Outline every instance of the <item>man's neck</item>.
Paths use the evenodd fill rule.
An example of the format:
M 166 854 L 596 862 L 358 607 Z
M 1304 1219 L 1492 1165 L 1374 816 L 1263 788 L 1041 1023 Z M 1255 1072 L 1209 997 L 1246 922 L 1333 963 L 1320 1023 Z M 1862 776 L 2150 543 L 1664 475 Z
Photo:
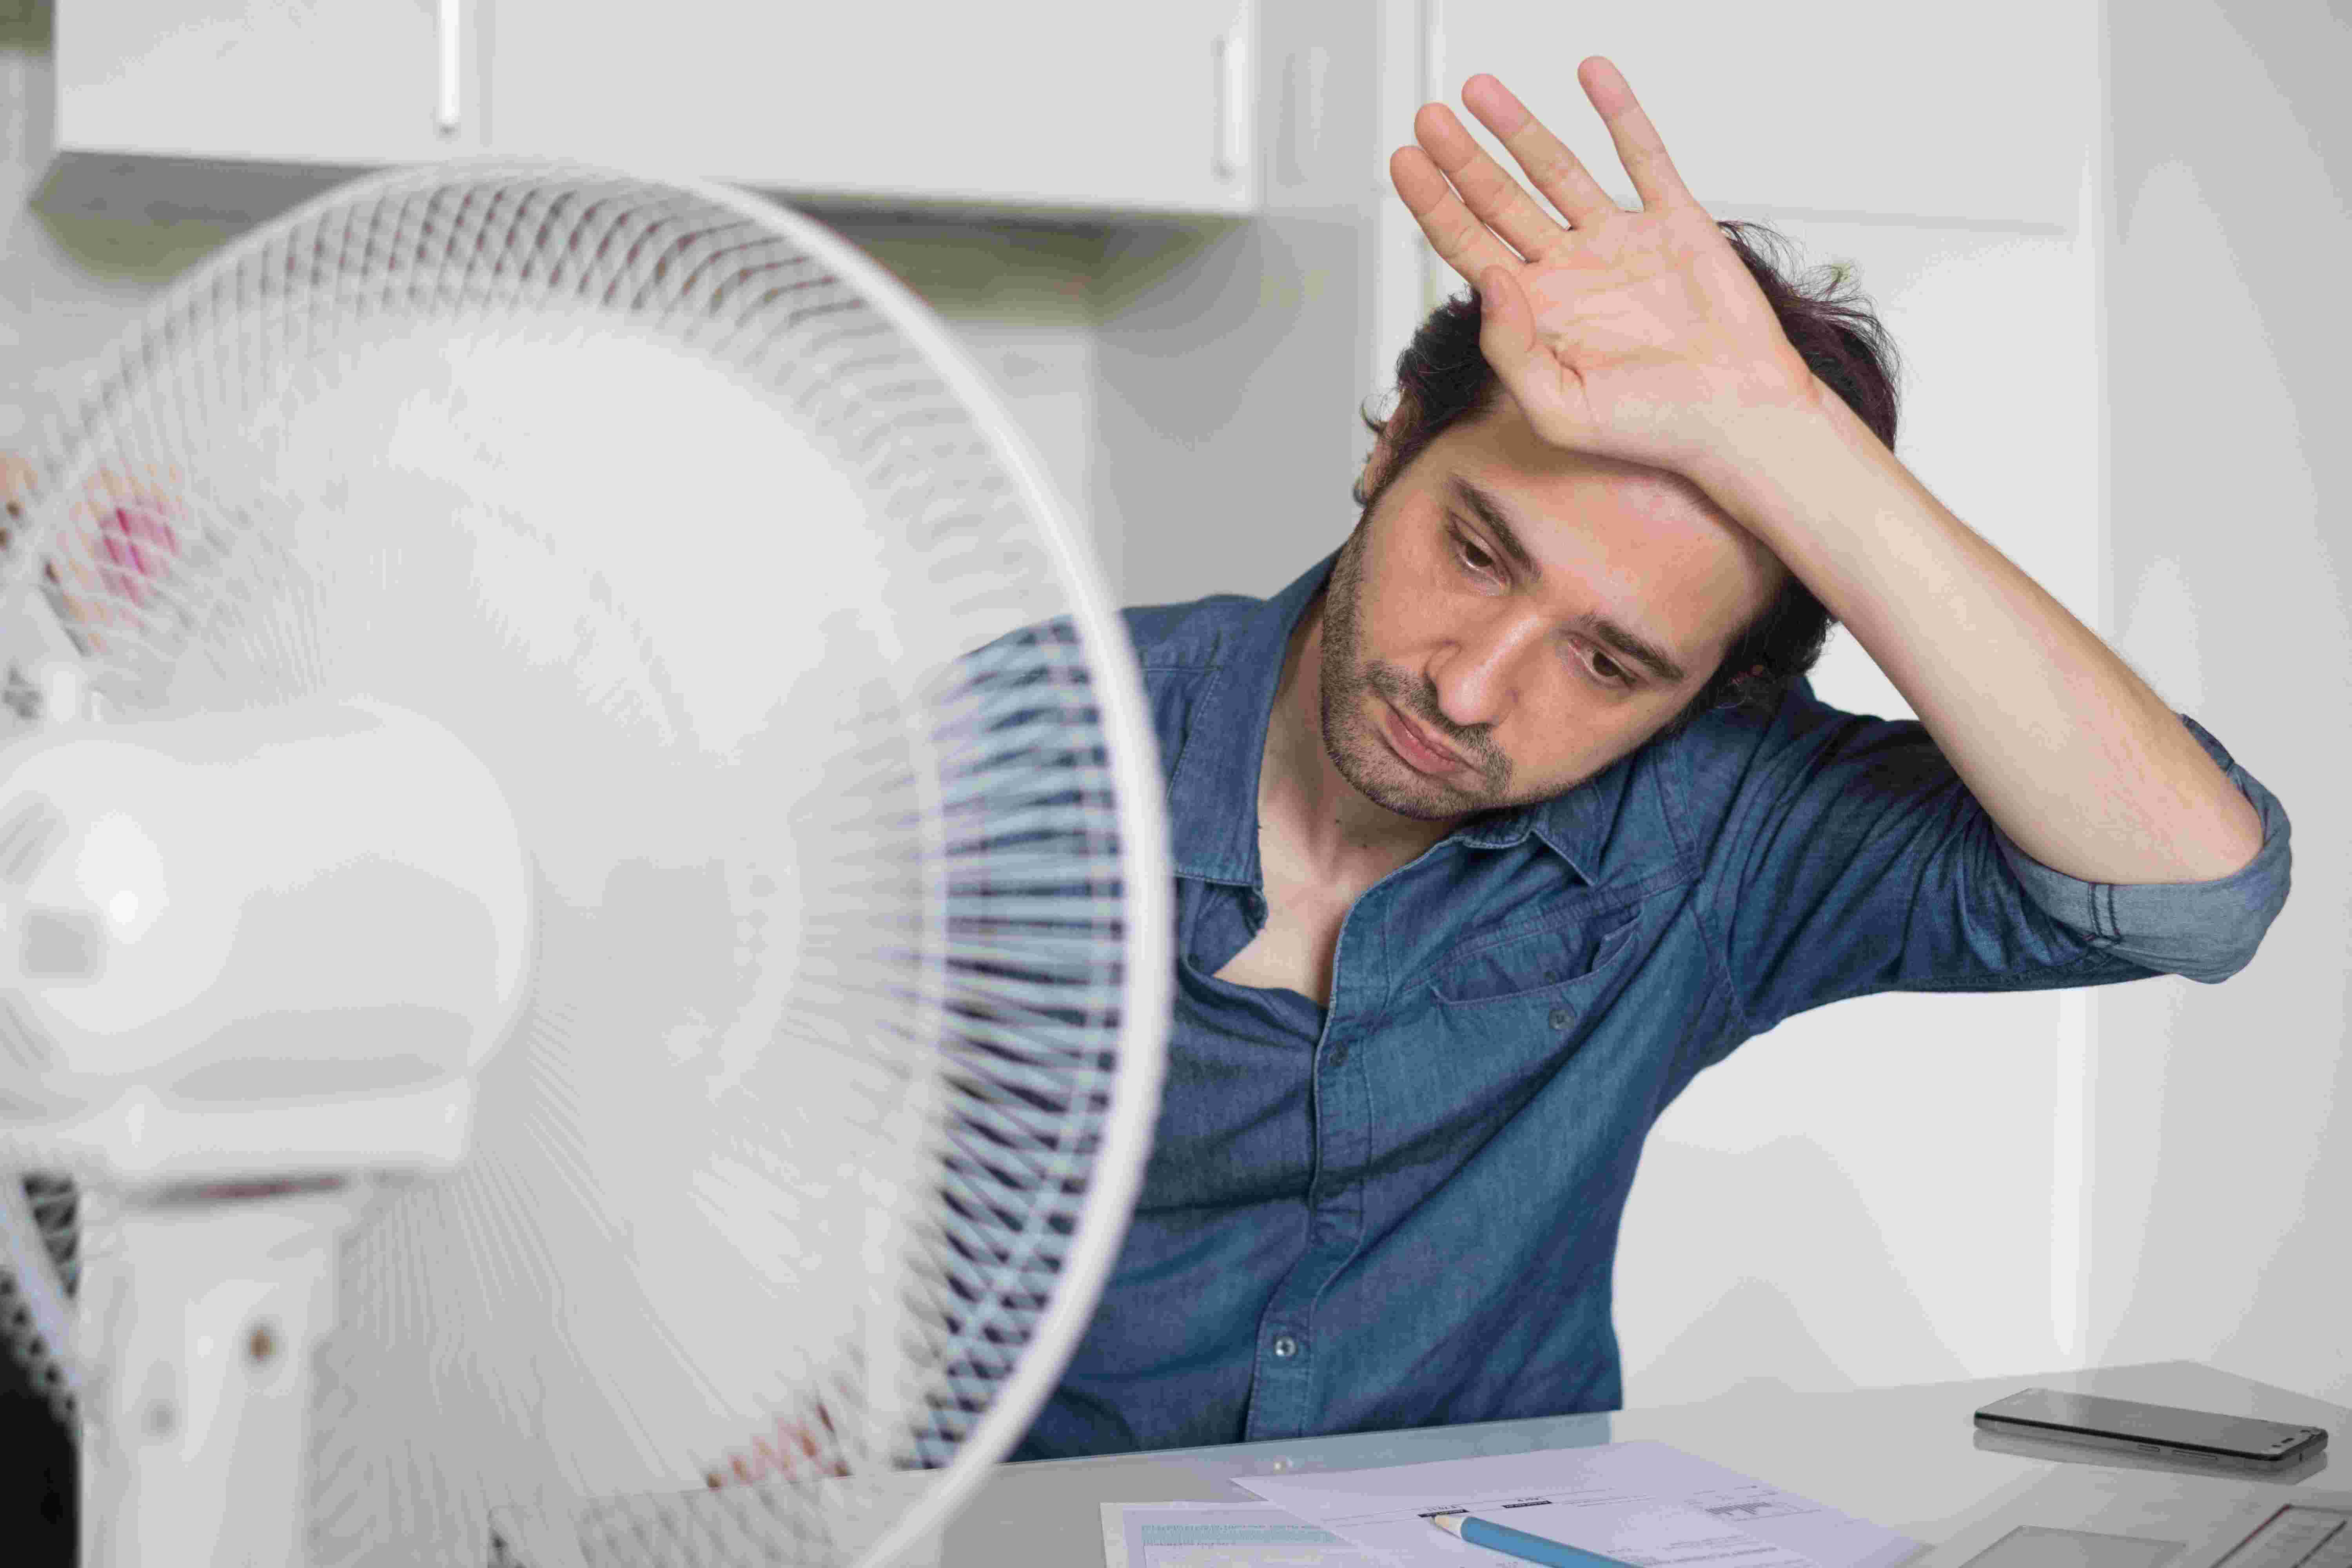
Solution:
M 1318 595 L 1290 637 L 1266 733 L 1258 792 L 1262 857 L 1279 850 L 1296 871 L 1320 884 L 1369 886 L 1447 836 L 1461 819 L 1425 821 L 1401 816 L 1365 797 L 1335 768 L 1324 742 L 1320 707 L 1323 599 Z

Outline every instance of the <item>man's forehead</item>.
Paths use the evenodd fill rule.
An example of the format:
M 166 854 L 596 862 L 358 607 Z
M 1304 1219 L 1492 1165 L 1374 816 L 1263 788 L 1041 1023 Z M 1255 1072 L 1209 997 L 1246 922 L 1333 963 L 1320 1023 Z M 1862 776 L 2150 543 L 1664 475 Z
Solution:
M 1696 663 L 1705 664 L 1778 585 L 1779 565 L 1761 545 L 1680 477 L 1623 464 L 1563 463 L 1534 474 L 1463 452 L 1437 464 L 1434 478 L 1444 503 L 1484 525 L 1507 552 L 1515 542 L 1526 551 L 1544 584 L 1597 602 L 1577 605 L 1611 615 Z

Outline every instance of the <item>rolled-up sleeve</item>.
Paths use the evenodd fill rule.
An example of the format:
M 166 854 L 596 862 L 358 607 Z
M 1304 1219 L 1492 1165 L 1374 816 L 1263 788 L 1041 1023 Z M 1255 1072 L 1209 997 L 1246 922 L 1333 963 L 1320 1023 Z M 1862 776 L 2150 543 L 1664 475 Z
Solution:
M 2253 860 L 2228 877 L 2204 882 L 2116 885 L 2082 880 L 2039 863 L 2016 846 L 1975 799 L 1921 723 L 1847 714 L 1821 702 L 1802 682 L 1754 737 L 1710 857 L 1727 970 L 1752 1032 L 1827 1002 L 1885 991 L 2004 991 L 2098 985 L 2170 973 L 2213 984 L 2245 968 L 2288 897 L 2291 829 L 2284 805 L 2193 718 L 2178 717 L 2259 813 L 2264 841 Z
M 2085 933 L 2106 952 L 2153 970 L 2211 984 L 2229 978 L 2246 967 L 2286 900 L 2290 882 L 2290 823 L 2277 797 L 2234 762 L 2218 740 L 2194 720 L 2179 714 L 2185 726 L 2259 813 L 2263 835 L 2262 848 L 2247 865 L 2226 878 L 2201 882 L 2118 885 L 2084 881 L 2038 863 L 1993 825 L 1996 847 L 2032 900 L 2053 918 Z

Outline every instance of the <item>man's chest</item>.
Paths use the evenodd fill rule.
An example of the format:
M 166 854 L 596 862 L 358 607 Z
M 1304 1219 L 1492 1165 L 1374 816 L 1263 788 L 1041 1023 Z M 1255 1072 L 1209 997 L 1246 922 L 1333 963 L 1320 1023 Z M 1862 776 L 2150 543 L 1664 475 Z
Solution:
M 1188 958 L 1178 964 L 1167 1083 L 1147 1189 L 1152 1207 L 1200 1213 L 1307 1195 L 1319 1171 L 1329 1182 L 1373 1181 L 1382 1204 L 1411 1205 L 1510 1127 L 1550 1151 L 1529 1160 L 1564 1159 L 1564 1141 L 1593 1137 L 1616 1147 L 1672 1095 L 1665 1084 L 1677 1060 L 1726 1024 L 1674 893 L 1560 910 L 1520 905 L 1498 926 L 1474 918 L 1461 904 L 1401 896 L 1394 886 L 1368 890 L 1344 910 L 1332 899 L 1268 903 L 1263 921 L 1245 885 L 1189 881 L 1180 895 Z
M 1682 984 L 1705 991 L 1709 978 L 1703 952 L 1667 931 L 1683 928 L 1689 885 L 1671 879 L 1607 888 L 1586 885 L 1536 853 L 1440 854 L 1386 875 L 1332 880 L 1299 872 L 1269 854 L 1263 866 L 1263 905 L 1245 887 L 1194 884 L 1186 941 L 1199 974 L 1226 985 L 1297 993 L 1350 1026 L 1375 1014 L 1393 1022 L 1419 1016 L 1432 1005 L 1444 1018 L 1487 1030 L 1510 1027 L 1528 1005 L 1535 1005 L 1541 1034 L 1555 1035 L 1562 1019 L 1591 1022 L 1600 976 L 1639 950 L 1671 947 L 1662 968 L 1676 970 Z
M 1282 875 L 1269 866 L 1265 881 L 1266 920 L 1241 951 L 1216 972 L 1215 977 L 1234 984 L 1260 989 L 1286 988 L 1308 997 L 1320 1005 L 1328 1006 L 1338 943 L 1347 915 L 1360 889 L 1353 886 L 1326 886 Z

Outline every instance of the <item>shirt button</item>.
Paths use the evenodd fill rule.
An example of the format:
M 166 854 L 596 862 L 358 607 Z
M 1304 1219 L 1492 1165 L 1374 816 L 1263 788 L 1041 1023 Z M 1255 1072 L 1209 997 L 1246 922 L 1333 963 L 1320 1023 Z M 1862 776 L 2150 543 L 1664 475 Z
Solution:
M 1327 1064 L 1335 1068 L 1344 1065 L 1348 1056 L 1348 1047 L 1345 1042 L 1334 1042 L 1326 1055 Z
M 1549 1010 L 1549 1020 L 1550 1027 L 1556 1031 L 1561 1031 L 1567 1029 L 1574 1020 L 1574 1014 L 1571 1008 L 1564 1006 L 1556 1006 Z
M 1296 1339 L 1289 1335 L 1285 1334 L 1276 1338 L 1271 1346 L 1272 1352 L 1278 1358 L 1286 1359 L 1296 1354 L 1299 1347 Z

